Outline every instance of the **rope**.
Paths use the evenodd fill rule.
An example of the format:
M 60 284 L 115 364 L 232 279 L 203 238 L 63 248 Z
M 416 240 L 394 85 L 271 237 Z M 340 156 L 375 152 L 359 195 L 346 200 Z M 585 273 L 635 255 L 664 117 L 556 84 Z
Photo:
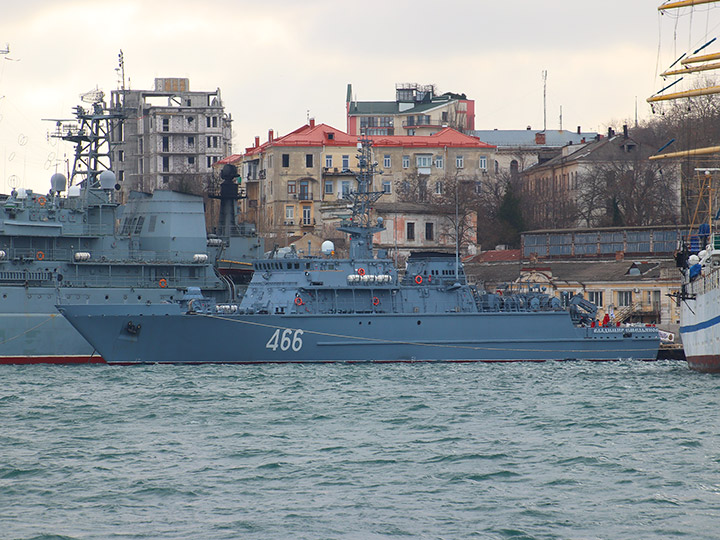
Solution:
M 557 349 L 518 348 L 496 347 L 485 347 L 465 345 L 442 344 L 434 343 L 413 342 L 367 337 L 363 337 L 302 329 L 303 333 L 312 334 L 321 336 L 395 345 L 405 345 L 459 349 L 482 351 L 502 351 L 525 352 L 558 352 Z M 282 330 L 294 330 L 294 328 L 287 327 L 245 320 L 241 320 L 209 314 L 196 313 L 196 315 L 214 319 L 266 328 Z M 656 347 L 645 349 L 599 349 L 595 352 L 639 352 L 646 351 L 650 352 L 657 351 Z M 583 353 L 588 351 L 584 349 L 575 350 L 569 349 L 562 352 L 575 353 Z
M 23 332 L 4 341 L 0 342 L 0 345 L 3 345 L 23 336 L 31 332 L 36 329 L 45 324 L 57 316 L 56 314 L 50 314 L 49 318 L 41 322 L 35 326 L 28 329 Z

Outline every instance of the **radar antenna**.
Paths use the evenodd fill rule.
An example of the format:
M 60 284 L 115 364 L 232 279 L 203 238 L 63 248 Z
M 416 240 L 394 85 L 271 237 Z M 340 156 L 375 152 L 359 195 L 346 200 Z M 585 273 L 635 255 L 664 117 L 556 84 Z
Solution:
M 382 218 L 378 218 L 376 226 L 370 222 L 370 213 L 372 206 L 384 193 L 371 191 L 374 174 L 377 172 L 377 163 L 372 160 L 372 140 L 365 138 L 360 138 L 357 145 L 358 153 L 359 170 L 356 176 L 357 188 L 342 197 L 351 203 L 352 215 L 348 218 L 343 220 L 338 230 L 348 233 L 350 237 L 350 259 L 365 259 L 373 257 L 372 248 L 372 237 L 375 233 L 386 229 L 382 224 Z

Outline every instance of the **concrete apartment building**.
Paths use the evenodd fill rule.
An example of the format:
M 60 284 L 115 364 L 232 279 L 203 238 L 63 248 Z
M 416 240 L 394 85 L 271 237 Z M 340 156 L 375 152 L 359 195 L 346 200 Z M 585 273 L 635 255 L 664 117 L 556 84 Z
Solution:
M 225 113 L 219 88 L 214 91 L 191 91 L 188 78 L 155 78 L 154 90 L 114 90 L 111 95 L 111 107 L 123 110 L 126 116 L 121 132 L 113 134 L 114 155 L 113 160 L 124 196 L 131 190 L 151 192 L 159 188 L 186 189 L 190 186 L 202 187 L 215 162 L 231 153 L 231 116 Z
M 448 92 L 437 96 L 435 85 L 421 85 L 414 83 L 397 83 L 395 101 L 358 101 L 353 98 L 352 85 L 348 84 L 346 101 L 347 123 L 347 133 L 351 135 L 383 136 L 404 135 L 431 135 L 446 127 L 450 127 L 461 132 L 467 132 L 474 129 L 475 113 L 474 100 L 467 99 L 466 95 Z
M 256 221 L 260 235 L 281 246 L 287 245 L 307 234 L 336 239 L 342 244 L 344 237 L 335 230 L 340 218 L 349 215 L 347 203 L 342 197 L 356 187 L 355 176 L 357 169 L 357 137 L 311 119 L 309 123 L 284 136 L 276 138 L 271 130 L 263 144 L 257 136 L 253 147 L 247 148 L 241 160 L 241 173 L 247 196 L 243 202 L 246 221 Z M 372 136 L 375 161 L 382 172 L 376 175 L 374 189 L 386 193 L 375 206 L 376 213 L 385 219 L 386 230 L 378 234 L 377 244 L 397 252 L 414 248 L 454 248 L 443 213 L 433 206 L 433 196 L 442 194 L 448 178 L 459 178 L 478 183 L 483 181 L 482 173 L 494 158 L 494 148 L 473 137 L 446 127 L 430 136 Z M 401 188 L 414 185 L 423 182 L 426 197 L 422 200 L 405 200 Z

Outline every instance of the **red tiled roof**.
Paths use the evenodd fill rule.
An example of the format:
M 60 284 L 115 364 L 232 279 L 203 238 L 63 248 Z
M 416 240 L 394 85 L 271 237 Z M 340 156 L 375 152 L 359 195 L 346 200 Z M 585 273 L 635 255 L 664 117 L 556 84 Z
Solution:
M 271 146 L 336 146 L 345 147 L 356 146 L 358 138 L 326 124 L 319 124 L 315 125 L 305 125 L 286 135 L 264 143 L 256 147 L 246 148 L 246 156 L 261 153 Z M 407 148 L 420 147 L 435 148 L 440 147 L 495 148 L 495 146 L 482 142 L 476 137 L 461 133 L 451 128 L 445 128 L 435 134 L 427 136 L 370 136 L 374 147 L 400 147 Z M 328 137 L 332 133 L 332 139 Z
M 233 154 L 217 161 L 215 165 L 233 164 L 238 163 L 242 160 L 242 154 Z

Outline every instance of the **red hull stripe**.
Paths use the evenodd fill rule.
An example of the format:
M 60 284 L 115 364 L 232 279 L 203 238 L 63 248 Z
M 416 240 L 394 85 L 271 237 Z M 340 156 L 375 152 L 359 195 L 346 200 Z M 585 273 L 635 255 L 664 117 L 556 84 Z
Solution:
M 53 356 L 48 355 L 44 356 L 8 356 L 0 357 L 0 364 L 12 365 L 41 364 L 106 364 L 103 358 L 97 355 L 91 356 L 87 355 L 67 356 Z
M 720 373 L 720 355 L 698 355 L 694 356 L 688 356 L 687 359 L 689 367 L 700 372 L 713 373 Z

